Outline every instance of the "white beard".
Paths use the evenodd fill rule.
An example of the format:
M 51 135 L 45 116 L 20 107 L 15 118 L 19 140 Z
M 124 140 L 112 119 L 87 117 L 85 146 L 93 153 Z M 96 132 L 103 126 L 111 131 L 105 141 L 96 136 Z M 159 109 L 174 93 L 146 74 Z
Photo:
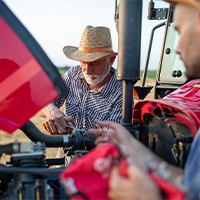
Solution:
M 91 85 L 96 85 L 102 82 L 109 73 L 110 71 L 110 67 L 108 67 L 108 69 L 101 75 L 88 75 L 83 72 L 84 78 L 85 78 L 87 83 Z M 94 78 L 96 79 L 93 79 Z

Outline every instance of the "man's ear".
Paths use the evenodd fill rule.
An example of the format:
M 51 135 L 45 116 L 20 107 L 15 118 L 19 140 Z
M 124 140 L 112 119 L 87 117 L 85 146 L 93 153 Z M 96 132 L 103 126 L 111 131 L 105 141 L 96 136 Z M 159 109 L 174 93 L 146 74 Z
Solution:
M 110 56 L 110 65 L 111 67 L 114 62 L 116 58 L 116 56 L 112 56 L 111 58 Z

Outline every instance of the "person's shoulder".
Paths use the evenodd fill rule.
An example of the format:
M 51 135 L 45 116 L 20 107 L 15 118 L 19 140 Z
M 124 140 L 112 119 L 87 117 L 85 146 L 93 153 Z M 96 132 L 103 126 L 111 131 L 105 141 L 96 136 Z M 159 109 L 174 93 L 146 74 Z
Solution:
M 112 95 L 116 96 L 114 95 L 122 95 L 123 91 L 123 87 L 121 82 L 118 80 L 117 81 L 117 76 L 115 71 L 113 67 L 114 72 L 112 77 L 108 83 L 107 86 L 108 89 L 109 87 L 111 97 Z
M 65 72 L 65 76 L 69 76 L 67 75 L 73 76 L 73 74 L 76 75 L 82 73 L 82 69 L 80 65 L 78 65 L 70 67 L 66 73 Z
M 114 73 L 113 74 L 112 78 L 115 86 L 116 89 L 116 87 L 121 89 L 122 91 L 123 88 L 122 83 L 117 79 L 117 75 L 115 70 L 112 66 L 110 71 L 112 72 L 110 73 Z
M 78 65 L 70 67 L 68 71 L 71 72 L 72 72 L 82 71 L 82 69 L 80 65 Z

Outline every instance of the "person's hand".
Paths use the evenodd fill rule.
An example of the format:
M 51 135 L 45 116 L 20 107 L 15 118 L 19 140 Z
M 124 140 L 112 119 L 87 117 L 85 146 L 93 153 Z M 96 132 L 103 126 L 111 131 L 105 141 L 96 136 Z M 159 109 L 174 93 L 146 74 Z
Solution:
M 117 143 L 117 142 L 114 137 L 114 132 L 113 130 L 109 130 L 108 132 L 108 130 L 100 129 L 89 129 L 87 132 L 91 134 L 94 134 L 96 138 L 95 143 L 96 146 L 101 145 L 103 143 L 109 143 L 107 142 Z
M 109 188 L 108 197 L 114 200 L 115 199 L 120 200 L 118 199 L 128 200 L 132 199 L 131 200 L 135 199 L 138 200 L 142 200 L 153 199 L 151 200 L 161 199 L 161 193 L 159 187 L 142 171 L 136 166 L 136 165 L 132 164 L 128 166 L 127 171 L 127 177 L 121 176 L 119 169 L 117 166 L 113 167 L 109 181 Z
M 123 126 L 120 124 L 115 123 L 111 122 L 100 122 L 99 120 L 99 125 L 103 126 L 101 127 L 106 127 L 111 129 L 111 131 L 105 131 L 102 129 L 92 129 L 88 130 L 88 133 L 91 133 L 95 135 L 97 139 L 96 138 L 95 144 L 98 144 L 108 142 L 113 142 L 117 144 L 120 148 L 124 157 L 129 158 L 127 157 L 131 157 L 137 165 L 138 166 L 139 166 L 141 170 L 146 171 L 147 171 L 146 159 L 148 155 L 152 156 L 152 160 L 153 159 L 157 162 L 162 162 L 162 159 L 160 158 L 156 155 L 139 141 L 133 137 L 129 131 Z
M 47 114 L 46 120 L 43 124 L 44 128 L 48 131 L 48 133 L 52 135 L 61 134 L 70 134 L 72 131 L 72 129 L 66 126 L 69 125 L 74 127 L 75 121 L 74 123 L 74 119 L 70 116 L 67 116 L 61 111 L 57 108 L 54 107 L 48 115 Z
M 112 129 L 107 131 L 102 129 L 91 129 L 87 132 L 95 135 L 97 139 L 96 138 L 95 144 L 98 145 L 102 143 L 113 142 L 111 143 L 116 143 L 119 145 L 120 145 L 122 152 L 123 152 L 125 156 L 129 150 L 131 143 L 134 139 L 130 132 L 124 127 L 120 124 L 115 123 L 111 122 L 103 122 L 99 121 L 99 124 L 103 127 L 107 127 Z

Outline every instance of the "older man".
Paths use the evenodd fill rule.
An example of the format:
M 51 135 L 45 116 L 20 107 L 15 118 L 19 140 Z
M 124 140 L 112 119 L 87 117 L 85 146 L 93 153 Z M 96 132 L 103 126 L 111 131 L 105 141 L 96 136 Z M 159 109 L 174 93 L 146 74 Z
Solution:
M 64 74 L 63 79 L 69 91 L 65 96 L 59 97 L 52 103 L 47 106 L 43 111 L 43 117 L 47 117 L 45 123 L 43 124 L 46 130 L 51 134 L 65 134 L 70 133 L 72 129 L 66 125 L 76 126 L 76 128 L 88 130 L 89 129 L 99 127 L 98 120 L 106 120 L 114 122 L 120 122 L 122 118 L 122 85 L 116 78 L 115 70 L 112 66 L 115 60 L 117 53 L 112 50 L 112 43 L 110 31 L 107 27 L 99 27 L 87 26 L 82 35 L 79 47 L 67 46 L 63 49 L 65 55 L 70 59 L 80 62 L 80 65 L 71 68 Z M 58 109 L 65 103 L 65 107 L 66 115 Z
M 163 161 L 132 137 L 128 131 L 119 124 L 116 124 L 108 122 L 99 122 L 100 125 L 108 127 L 112 129 L 109 133 L 102 130 L 91 130 L 88 132 L 96 134 L 98 138 L 96 142 L 97 144 L 115 139 L 121 147 L 126 156 L 132 158 L 133 165 L 130 162 L 127 170 L 127 178 L 121 176 L 117 167 L 113 169 L 110 180 L 109 198 L 114 199 L 162 199 L 160 188 L 143 172 L 146 171 L 145 159 L 149 154 L 153 159 L 162 165 Z M 165 0 L 175 6 L 174 19 L 174 26 L 180 35 L 180 39 L 176 51 L 180 56 L 184 63 L 186 68 L 186 75 L 189 79 L 200 78 L 200 0 Z M 199 199 L 200 191 L 200 158 L 199 160 L 200 152 L 200 130 L 199 130 L 193 142 L 191 150 L 185 167 L 184 172 L 180 169 L 174 167 L 168 164 L 166 169 L 171 172 L 171 177 L 169 181 L 174 184 L 177 183 L 178 177 L 183 174 L 183 180 L 179 186 L 183 189 L 187 199 Z

